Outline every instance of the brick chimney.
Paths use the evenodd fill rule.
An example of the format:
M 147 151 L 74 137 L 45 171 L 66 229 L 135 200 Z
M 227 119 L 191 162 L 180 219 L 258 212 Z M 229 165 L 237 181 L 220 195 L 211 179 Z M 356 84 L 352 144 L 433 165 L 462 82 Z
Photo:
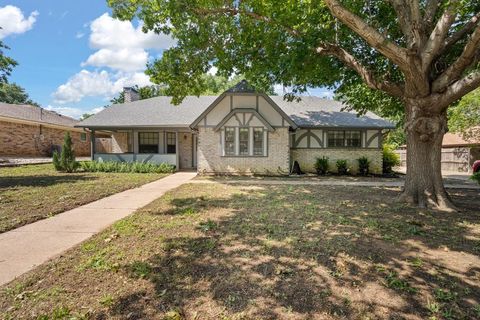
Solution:
M 128 103 L 139 100 L 140 98 L 140 96 L 138 92 L 135 88 L 131 87 L 125 87 L 123 88 L 124 96 L 124 103 Z

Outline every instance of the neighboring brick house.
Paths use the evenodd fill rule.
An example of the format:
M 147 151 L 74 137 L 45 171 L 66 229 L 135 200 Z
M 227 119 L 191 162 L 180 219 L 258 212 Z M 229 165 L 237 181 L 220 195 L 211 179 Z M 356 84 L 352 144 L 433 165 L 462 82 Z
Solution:
M 301 97 L 300 101 L 285 101 L 282 96 L 269 96 L 259 92 L 243 81 L 219 96 L 186 97 L 179 106 L 172 105 L 168 96 L 135 101 L 129 94 L 131 89 L 124 91 L 130 102 L 111 106 L 77 125 L 92 131 L 105 130 L 112 131 L 112 153 L 94 152 L 94 160 L 101 160 L 168 162 L 180 169 L 196 169 L 203 174 L 264 174 L 271 175 L 288 174 L 294 161 L 298 161 L 303 171 L 312 172 L 316 157 L 327 156 L 331 161 L 331 170 L 335 171 L 335 160 L 346 159 L 353 172 L 357 172 L 357 159 L 363 156 L 370 158 L 372 173 L 382 173 L 382 130 L 396 128 L 393 124 L 369 112 L 359 117 L 355 112 L 344 111 L 344 105 L 336 101 L 314 97 Z
M 90 155 L 90 135 L 82 129 L 74 127 L 79 121 L 39 107 L 28 105 L 20 105 L 0 103 L 0 156 L 37 156 L 35 157 L 51 156 L 54 148 L 60 148 L 63 143 L 64 136 L 67 131 L 71 133 L 74 148 L 76 156 L 86 156 Z

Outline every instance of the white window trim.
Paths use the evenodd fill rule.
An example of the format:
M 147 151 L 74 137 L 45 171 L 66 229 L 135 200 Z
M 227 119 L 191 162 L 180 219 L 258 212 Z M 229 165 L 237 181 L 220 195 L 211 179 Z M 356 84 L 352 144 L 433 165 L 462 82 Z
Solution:
M 221 148 L 220 153 L 222 157 L 238 157 L 243 158 L 264 157 L 268 157 L 267 149 L 268 147 L 268 131 L 264 127 L 258 126 L 251 126 L 245 127 L 235 126 L 237 127 L 229 126 L 224 126 L 220 131 L 220 146 Z M 262 155 L 254 155 L 254 128 L 258 128 L 263 130 L 263 151 Z M 231 128 L 235 129 L 235 133 L 234 146 L 235 154 L 226 154 L 226 129 Z M 248 154 L 240 155 L 240 128 L 248 128 L 248 135 L 249 133 L 248 142 Z

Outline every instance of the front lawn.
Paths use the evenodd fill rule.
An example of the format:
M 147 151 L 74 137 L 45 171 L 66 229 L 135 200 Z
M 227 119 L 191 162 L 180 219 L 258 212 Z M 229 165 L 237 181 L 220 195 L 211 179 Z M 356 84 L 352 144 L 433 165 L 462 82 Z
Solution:
M 70 317 L 100 319 L 440 319 L 472 319 L 480 317 L 480 214 L 478 210 L 478 191 L 455 191 L 454 198 L 467 211 L 457 214 L 435 213 L 408 208 L 392 200 L 400 191 L 387 188 L 266 185 L 249 186 L 196 183 L 181 186 L 86 242 L 1 288 L 0 299 L 0 312 L 7 319 L 37 318 L 44 319 L 59 319 Z
M 165 176 L 161 174 L 103 173 L 59 173 L 54 170 L 52 164 L 44 164 L 15 167 L 8 167 L 0 168 L 0 233 L 62 212 L 99 199 L 112 194 L 142 185 Z

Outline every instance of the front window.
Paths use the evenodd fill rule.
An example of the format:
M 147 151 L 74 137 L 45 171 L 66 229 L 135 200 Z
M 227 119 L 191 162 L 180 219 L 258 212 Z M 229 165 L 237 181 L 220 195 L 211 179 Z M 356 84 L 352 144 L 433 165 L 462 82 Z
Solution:
M 239 131 L 239 154 L 242 155 L 249 155 L 249 128 L 240 128 Z
M 345 143 L 346 147 L 361 147 L 361 132 L 359 131 L 345 131 Z
M 167 132 L 166 136 L 167 154 L 175 154 L 176 152 L 176 133 L 172 132 Z
M 225 155 L 235 155 L 235 128 L 225 128 L 225 146 L 224 144 L 225 151 Z
M 139 153 L 158 153 L 159 149 L 158 150 L 159 140 L 159 136 L 158 132 L 139 132 L 138 134 L 139 146 Z
M 253 154 L 256 155 L 262 155 L 264 154 L 263 145 L 264 147 L 263 136 L 264 138 L 263 128 L 254 128 L 253 131 L 253 136 L 254 134 L 253 141 Z
M 85 133 L 80 133 L 80 139 L 83 143 L 84 142 L 87 140 L 87 134 Z
M 344 132 L 342 131 L 331 131 L 327 133 L 328 141 L 328 147 L 343 147 L 344 145 Z
M 329 131 L 327 134 L 327 143 L 328 147 L 351 147 L 349 148 L 357 147 L 361 147 L 361 131 L 340 131 Z

